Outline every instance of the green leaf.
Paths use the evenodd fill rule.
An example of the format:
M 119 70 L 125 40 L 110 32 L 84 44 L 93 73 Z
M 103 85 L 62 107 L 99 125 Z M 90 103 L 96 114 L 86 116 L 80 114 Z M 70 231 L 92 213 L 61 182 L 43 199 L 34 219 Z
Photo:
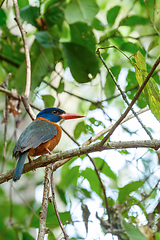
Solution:
M 125 155 L 131 154 L 126 150 L 119 150 L 118 152 Z
M 58 7 L 51 7 L 53 8 L 48 8 L 46 11 L 45 15 L 45 19 L 48 27 L 49 25 L 50 27 L 54 25 L 55 24 L 61 23 L 63 21 L 64 15 L 63 11 Z
M 156 232 L 155 235 L 155 240 L 160 240 L 160 231 L 158 232 Z
M 129 70 L 126 78 L 127 82 L 128 83 L 126 87 L 127 95 L 129 98 L 130 99 L 132 100 L 134 96 L 137 91 L 138 87 L 138 83 L 135 76 L 135 72 L 134 72 L 130 70 Z M 143 108 L 146 107 L 147 103 L 145 98 L 143 92 L 142 93 L 138 99 L 137 102 L 137 104 L 139 108 Z M 127 91 L 130 89 L 132 89 L 131 91 Z M 136 89 L 133 89 L 134 88 Z
M 54 208 L 52 204 L 52 203 L 49 202 L 48 207 L 47 214 L 46 227 L 53 229 L 57 228 L 59 225 L 59 223 L 56 216 Z M 71 219 L 70 212 L 64 211 L 66 212 L 59 212 L 60 217 L 63 224 L 67 224 L 66 223 L 71 221 Z M 39 218 L 37 218 L 37 216 L 33 215 L 31 219 L 30 226 L 30 227 L 35 228 L 39 228 Z M 36 212 L 37 215 L 39 215 L 39 213 L 41 209 L 41 206 Z
M 49 230 L 48 236 L 48 240 L 57 240 L 57 239 L 51 230 L 50 232 Z
M 57 93 L 62 93 L 64 90 L 64 82 L 65 81 L 61 80 L 57 89 Z
M 70 170 L 68 167 L 68 171 L 64 173 L 63 174 L 63 178 L 62 178 L 60 183 L 59 186 L 60 187 L 63 189 L 66 188 L 71 185 L 75 185 L 76 187 L 77 183 L 77 180 L 80 175 L 79 170 L 79 166 L 74 166 L 76 167 L 72 167 Z
M 100 121 L 94 118 L 89 118 L 89 121 L 96 126 L 100 126 L 100 125 L 104 127 L 106 126 Z
M 132 182 L 128 184 L 121 188 L 119 188 L 119 193 L 118 200 L 121 205 L 127 198 L 131 192 L 135 191 L 143 185 L 145 183 L 142 181 L 135 181 L 133 182 Z
M 5 58 L 7 60 L 9 72 L 13 72 L 13 70 L 12 66 L 14 66 L 16 69 L 16 71 L 18 66 L 22 63 L 25 58 L 24 52 L 23 54 L 21 51 L 21 50 L 23 47 L 22 42 L 19 36 L 14 36 L 16 35 L 11 34 L 8 28 L 5 28 L 5 30 L 0 38 L 0 46 L 1 56 Z M 5 38 L 5 42 L 4 40 Z M 15 69 L 14 70 L 15 72 Z
M 98 179 L 97 175 L 95 171 L 89 168 L 86 168 L 83 172 L 82 170 L 81 176 L 82 176 L 87 179 L 90 184 L 91 189 L 95 192 L 100 196 L 101 190 L 100 183 Z
M 34 89 L 39 86 L 44 76 L 49 72 L 49 68 L 48 63 L 52 66 L 52 65 L 54 61 L 52 49 L 48 48 L 40 48 L 39 44 L 35 41 L 32 46 L 31 51 L 30 49 L 31 55 L 31 70 L 32 68 L 31 77 L 32 78 L 31 87 Z M 21 65 L 16 74 L 14 81 L 15 85 L 18 90 L 23 90 L 25 86 L 26 78 L 26 67 L 25 60 Z
M 12 239 L 13 240 L 17 240 L 17 236 L 14 229 L 12 228 L 6 228 L 4 232 L 3 231 L 3 235 L 1 235 L 1 239 L 8 240 Z
M 159 89 L 156 83 L 152 77 L 151 77 L 144 89 L 143 92 L 145 96 L 145 97 L 150 109 L 155 117 L 160 121 L 160 110 L 159 112 L 160 106 L 160 96 Z M 143 82 L 147 75 L 147 70 L 145 60 L 143 56 L 140 52 L 137 52 L 135 55 L 136 64 L 135 65 L 135 71 L 137 80 L 140 86 L 141 86 Z
M 61 187 L 60 189 L 59 183 L 56 187 L 57 193 L 58 191 L 59 196 L 65 205 L 67 205 L 67 201 L 65 195 L 65 189 L 64 191 Z
M 62 47 L 64 55 L 64 56 L 71 71 L 72 75 L 77 82 L 82 83 L 90 82 L 97 74 L 99 70 L 99 64 L 98 59 L 95 53 L 94 53 L 87 48 L 83 46 L 73 43 L 62 43 Z
M 79 138 L 82 132 L 85 134 L 89 133 L 93 134 L 91 133 L 95 133 L 94 132 L 93 128 L 89 125 L 85 124 L 83 120 L 82 122 L 79 122 L 75 128 L 74 132 L 74 136 L 77 140 Z
M 21 9 L 20 14 L 21 18 L 26 21 L 32 25 L 36 27 L 38 27 L 38 25 L 36 21 L 37 18 L 38 20 L 39 14 L 39 8 L 37 7 L 33 7 L 29 5 Z
M 6 24 L 6 20 L 7 18 L 5 13 L 3 9 L 1 7 L 0 12 L 0 26 L 2 26 Z
M 42 95 L 42 98 L 44 102 L 45 106 L 45 108 L 52 107 L 53 107 L 55 100 L 55 98 L 53 96 L 49 95 Z
M 36 238 L 34 238 L 27 232 L 23 232 L 22 240 L 34 240 Z
M 96 40 L 93 32 L 91 27 L 89 26 L 85 23 L 79 23 L 81 22 L 70 25 L 71 33 L 71 41 L 77 44 L 84 46 L 89 49 L 95 52 L 96 42 Z
M 137 81 L 135 76 L 135 72 L 130 70 L 129 68 L 128 73 L 126 78 L 127 84 L 126 89 L 124 90 L 128 91 L 128 90 L 133 88 L 137 86 Z
M 56 46 L 55 45 L 51 35 L 46 31 L 40 31 L 36 33 L 35 34 L 36 39 L 42 46 L 43 47 L 48 48 Z
M 113 25 L 114 24 L 117 17 L 119 13 L 121 7 L 119 6 L 114 6 L 114 7 L 108 10 L 107 13 L 107 22 L 111 25 Z
M 122 51 L 126 51 L 132 53 L 130 54 L 134 54 L 141 49 L 140 48 L 138 45 L 138 44 L 130 42 L 126 42 L 122 44 L 121 49 Z
M 71 0 L 67 6 L 65 10 L 65 15 L 66 19 L 70 25 L 71 24 L 77 22 L 85 22 L 90 25 L 92 22 L 94 18 L 98 11 L 98 7 L 95 0 Z
M 79 189 L 79 191 L 82 195 L 83 194 L 82 200 L 83 198 L 86 199 L 87 198 L 91 198 L 91 191 L 89 191 L 86 189 L 82 187 Z
M 127 235 L 128 236 L 130 240 L 147 240 L 147 238 L 138 230 L 140 229 L 137 229 L 134 225 L 127 223 L 124 219 L 123 224 L 123 225 L 126 231 Z
M 93 110 L 97 109 L 97 106 L 95 104 L 91 104 L 89 110 L 93 111 Z
M 18 0 L 18 5 L 19 9 L 26 7 L 28 4 L 29 6 L 29 4 L 28 0 L 25 0 L 21 1 L 23 0 Z
M 155 11 L 156 13 L 155 8 L 155 0 L 148 0 L 150 1 L 146 1 L 145 4 L 146 10 L 149 15 L 149 18 L 152 24 L 154 25 L 155 17 Z
M 114 180 L 118 179 L 117 178 L 117 175 L 112 171 L 110 167 L 107 163 L 107 162 L 104 161 L 104 159 L 98 158 L 94 158 L 95 162 L 96 165 L 100 172 L 101 172 L 107 176 L 108 177 Z
M 107 73 L 105 85 L 105 88 L 104 89 L 106 97 L 108 98 L 112 96 L 113 96 L 114 92 L 115 92 L 115 88 L 116 88 L 115 84 L 112 78 L 109 73 Z M 115 67 L 111 67 L 110 69 L 112 73 L 116 79 L 117 81 L 118 79 L 118 77 L 121 70 L 121 67 L 119 66 L 113 66 Z
M 148 22 L 149 21 L 148 18 L 140 17 L 142 16 L 133 15 L 131 16 L 130 16 L 126 18 L 121 20 L 120 25 L 123 26 L 128 26 L 132 27 L 131 26 L 133 27 L 137 25 L 146 25 Z
M 0 63 L 0 83 L 2 83 L 7 75 L 6 71 L 5 70 L 1 65 Z
M 147 51 L 149 52 L 157 46 L 159 46 L 160 42 L 160 38 L 159 37 L 155 37 L 157 38 L 153 38 L 155 39 L 151 41 L 148 47 L 148 50 Z
M 99 20 L 100 19 L 94 18 L 92 25 L 92 27 L 99 31 L 103 31 L 105 29 L 105 25 Z

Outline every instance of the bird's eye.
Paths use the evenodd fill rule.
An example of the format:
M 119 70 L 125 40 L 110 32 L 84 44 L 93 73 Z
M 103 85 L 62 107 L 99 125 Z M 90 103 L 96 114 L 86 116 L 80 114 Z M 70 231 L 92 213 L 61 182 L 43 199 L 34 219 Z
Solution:
M 56 115 L 59 114 L 58 110 L 53 110 L 52 113 Z

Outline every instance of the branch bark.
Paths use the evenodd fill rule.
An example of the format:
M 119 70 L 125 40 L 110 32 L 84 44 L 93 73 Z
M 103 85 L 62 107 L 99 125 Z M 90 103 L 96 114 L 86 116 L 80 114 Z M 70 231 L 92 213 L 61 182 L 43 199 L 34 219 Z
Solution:
M 25 90 L 24 97 L 28 99 L 30 91 L 31 79 L 31 64 L 29 52 L 28 45 L 27 47 L 26 33 L 22 26 L 20 18 L 19 8 L 18 5 L 17 0 L 13 0 L 13 2 L 15 10 L 15 15 L 16 15 L 15 19 L 19 28 L 19 29 L 21 33 L 22 38 L 24 46 L 25 57 L 26 61 L 26 85 Z
M 69 238 L 69 236 L 68 236 L 61 220 L 58 210 L 56 201 L 55 196 L 55 192 L 53 178 L 53 173 L 52 171 L 51 178 L 51 187 L 52 197 L 52 201 L 54 206 L 56 217 L 57 215 L 57 219 L 59 223 L 59 224 L 64 236 L 63 238 L 66 240 L 70 239 Z
M 48 203 L 50 188 L 51 183 L 51 179 L 52 173 L 51 167 L 50 165 L 45 168 L 45 177 L 44 186 L 43 197 L 41 211 L 39 213 L 40 217 L 39 228 L 38 239 L 36 240 L 44 240 L 45 234 L 47 234 L 49 230 L 50 229 L 46 228 L 46 221 L 47 215 Z
M 43 155 L 39 157 L 30 163 L 26 163 L 24 166 L 23 174 L 32 170 L 42 167 L 44 167 L 51 163 L 54 163 L 58 161 L 62 161 L 68 158 L 70 158 L 93 152 L 96 152 L 106 150 L 122 149 L 133 148 L 151 148 L 156 150 L 160 148 L 160 140 L 143 140 L 139 141 L 126 141 L 120 142 L 122 141 L 116 142 L 107 142 L 103 145 L 99 142 L 86 146 L 80 146 L 80 147 L 65 151 L 54 154 L 49 156 Z M 13 176 L 15 169 L 13 169 L 1 174 L 0 175 L 0 184 L 10 180 Z
M 18 5 L 17 0 L 13 0 L 13 2 L 15 10 L 15 21 L 16 21 L 18 26 L 21 33 L 22 38 L 23 42 L 25 55 L 26 65 L 26 83 L 24 95 L 21 98 L 23 103 L 26 110 L 30 116 L 33 121 L 35 119 L 35 115 L 28 101 L 29 96 L 30 92 L 31 80 L 31 64 L 29 50 L 27 45 L 26 34 L 25 30 L 24 30 L 22 25 L 21 23 L 19 9 Z

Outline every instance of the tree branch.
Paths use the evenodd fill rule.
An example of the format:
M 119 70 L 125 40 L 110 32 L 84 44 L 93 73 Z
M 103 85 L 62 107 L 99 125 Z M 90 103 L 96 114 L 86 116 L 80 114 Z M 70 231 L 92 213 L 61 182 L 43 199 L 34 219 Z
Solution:
M 50 229 L 46 228 L 46 221 L 47 215 L 48 203 L 50 188 L 50 184 L 51 184 L 50 182 L 52 174 L 52 170 L 51 170 L 50 166 L 47 166 L 45 169 L 45 177 L 44 186 L 43 197 L 41 211 L 39 213 L 40 217 L 39 228 L 38 239 L 36 240 L 44 240 L 45 234 L 47 234 L 49 230 Z
M 114 125 L 114 124 L 110 125 L 109 127 L 104 129 L 92 137 L 90 138 L 82 144 L 82 146 L 86 146 L 93 142 L 102 136 L 106 133 L 110 131 Z M 127 121 L 135 117 L 134 114 L 132 114 L 128 116 L 123 119 L 120 124 L 122 124 Z M 142 109 L 141 109 L 137 112 L 135 113 L 138 115 L 145 112 L 149 110 L 149 107 L 148 106 L 146 107 Z
M 122 90 L 115 77 L 107 65 L 102 56 L 100 53 L 100 51 L 97 51 L 97 53 L 103 64 L 107 70 L 114 82 L 117 88 L 121 94 L 122 97 L 125 103 L 129 106 L 130 104 L 125 93 Z M 132 112 L 135 116 L 142 127 L 146 132 L 150 138 L 150 139 L 154 139 L 153 138 L 150 132 L 145 126 L 140 119 L 132 107 L 131 106 L 131 110 Z M 100 47 L 99 49 L 101 49 Z
M 26 33 L 22 26 L 20 18 L 19 8 L 18 5 L 17 0 L 13 0 L 13 2 L 15 10 L 15 15 L 16 15 L 15 19 L 19 28 L 19 29 L 21 33 L 24 46 L 25 55 L 26 63 L 26 86 L 25 90 L 24 97 L 28 99 L 30 91 L 31 79 L 31 65 L 29 51 L 27 44 L 26 35 Z
M 86 146 L 80 147 L 65 151 L 54 154 L 49 156 L 45 155 L 43 155 L 39 157 L 30 163 L 27 163 L 24 165 L 23 174 L 32 170 L 42 167 L 44 167 L 51 163 L 54 163 L 58 161 L 62 161 L 68 158 L 70 158 L 93 152 L 96 152 L 106 150 L 122 149 L 133 148 L 152 148 L 156 150 L 160 148 L 160 140 L 143 140 L 139 141 L 135 141 L 111 142 L 107 142 L 103 145 L 99 142 Z M 12 179 L 15 168 L 4 173 L 0 174 L 0 184 L 9 180 Z
M 15 21 L 16 21 L 18 26 L 21 33 L 24 46 L 25 57 L 26 61 L 26 83 L 24 95 L 22 97 L 22 101 L 26 110 L 32 119 L 33 120 L 35 119 L 35 115 L 30 105 L 29 104 L 28 100 L 30 92 L 31 80 L 31 64 L 29 50 L 27 45 L 26 34 L 25 30 L 23 28 L 21 23 L 19 9 L 18 5 L 17 0 L 13 0 L 13 2 L 15 10 Z
M 10 97 L 17 100 L 20 100 L 21 98 L 19 94 L 16 92 L 16 94 L 14 90 L 13 92 L 13 88 L 11 91 L 2 87 L 0 87 L 0 92 L 2 92 L 6 94 Z M 38 108 L 38 107 L 31 103 L 29 103 L 30 106 L 35 109 L 39 111 L 40 111 L 42 110 Z
M 52 198 L 53 206 L 54 204 L 55 213 L 57 217 L 57 219 L 59 223 L 61 229 L 64 235 L 64 239 L 67 240 L 69 239 L 69 237 L 66 232 L 60 217 L 57 206 L 55 196 L 54 186 L 53 179 L 53 172 L 52 170 L 51 179 L 51 186 Z

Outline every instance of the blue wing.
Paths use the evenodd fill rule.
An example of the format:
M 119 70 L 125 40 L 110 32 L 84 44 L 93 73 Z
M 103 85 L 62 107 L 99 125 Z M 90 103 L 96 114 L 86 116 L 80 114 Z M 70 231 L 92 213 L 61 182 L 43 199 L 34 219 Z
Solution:
M 22 153 L 32 148 L 34 148 L 33 149 L 37 147 L 42 143 L 46 142 L 52 138 L 57 134 L 57 130 L 55 125 L 46 121 L 41 120 L 38 120 L 34 121 L 23 131 L 18 140 L 13 150 L 13 158 L 14 156 L 17 160 L 19 158 L 19 154 L 20 152 Z

